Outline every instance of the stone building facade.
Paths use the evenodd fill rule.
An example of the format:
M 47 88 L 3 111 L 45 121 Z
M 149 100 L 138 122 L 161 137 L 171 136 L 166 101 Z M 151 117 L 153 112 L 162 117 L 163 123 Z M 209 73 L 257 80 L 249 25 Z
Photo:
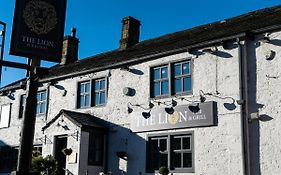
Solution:
M 52 68 L 39 81 L 36 125 L 34 147 L 42 152 L 43 156 L 52 155 L 60 162 L 61 171 L 80 175 L 110 173 L 114 175 L 125 174 L 132 175 L 157 174 L 161 168 L 166 167 L 173 175 L 216 175 L 220 174 L 235 175 L 243 174 L 262 175 L 280 174 L 281 141 L 280 92 L 281 36 L 281 7 L 277 6 L 253 12 L 240 16 L 205 25 L 153 39 L 139 42 L 140 22 L 132 17 L 124 18 L 119 49 L 78 60 L 77 54 L 78 40 L 73 35 L 65 38 L 71 47 L 64 47 L 67 56 L 63 56 L 63 63 Z M 24 111 L 25 87 L 25 79 L 1 88 L 1 121 L 0 137 L 1 155 L 0 172 L 9 171 L 15 159 L 20 137 L 21 123 Z M 69 155 L 62 155 L 61 150 L 71 150 Z

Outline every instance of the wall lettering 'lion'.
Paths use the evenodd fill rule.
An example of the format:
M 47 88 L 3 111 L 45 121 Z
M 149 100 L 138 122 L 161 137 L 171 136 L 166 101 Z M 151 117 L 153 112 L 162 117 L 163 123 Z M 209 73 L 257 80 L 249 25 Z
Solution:
M 39 35 L 46 34 L 52 30 L 53 29 L 54 29 L 57 23 L 57 14 L 54 6 L 46 2 L 39 0 L 33 0 L 29 2 L 28 2 L 23 12 L 23 17 L 26 24 L 30 30 L 31 31 Z

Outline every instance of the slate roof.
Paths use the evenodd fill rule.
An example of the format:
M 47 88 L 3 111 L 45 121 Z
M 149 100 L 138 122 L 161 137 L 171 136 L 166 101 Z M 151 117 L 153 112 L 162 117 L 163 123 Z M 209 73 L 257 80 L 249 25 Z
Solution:
M 89 114 L 85 113 L 76 112 L 62 109 L 59 113 L 58 115 L 57 115 L 42 128 L 42 130 L 45 130 L 61 116 L 63 115 L 79 127 L 84 128 L 97 128 L 107 130 L 107 122 L 99 118 Z
M 276 6 L 274 7 L 268 8 L 252 12 L 236 17 L 213 23 L 208 24 L 178 32 L 173 33 L 156 38 L 148 40 L 143 41 L 139 43 L 132 47 L 125 50 L 115 50 L 97 55 L 82 59 L 75 63 L 63 66 L 53 67 L 55 68 L 50 69 L 49 74 L 44 77 L 46 78 L 53 77 L 68 74 L 75 72 L 79 72 L 95 68 L 99 69 L 103 67 L 113 66 L 117 63 L 124 62 L 129 60 L 163 52 L 196 44 L 225 37 L 230 36 L 236 35 L 245 32 L 251 32 L 251 31 L 272 26 L 281 25 L 281 6 Z

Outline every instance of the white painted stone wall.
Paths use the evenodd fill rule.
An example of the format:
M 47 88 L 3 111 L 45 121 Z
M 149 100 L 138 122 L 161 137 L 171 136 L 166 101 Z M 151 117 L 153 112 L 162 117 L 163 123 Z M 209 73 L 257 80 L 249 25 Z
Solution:
M 130 116 L 127 111 L 127 106 L 128 102 L 141 105 L 147 107 L 150 101 L 149 90 L 149 75 L 150 67 L 184 59 L 192 59 L 194 67 L 193 74 L 193 94 L 185 96 L 187 99 L 199 100 L 199 91 L 202 90 L 206 93 L 213 93 L 220 92 L 219 97 L 231 97 L 235 99 L 239 99 L 239 88 L 238 49 L 234 48 L 226 51 L 222 47 L 218 47 L 220 54 L 216 55 L 210 54 L 203 54 L 198 56 L 185 53 L 168 56 L 136 65 L 129 66 L 144 73 L 141 75 L 137 75 L 130 72 L 117 69 L 113 69 L 89 74 L 84 76 L 74 77 L 59 81 L 57 85 L 64 87 L 67 92 L 64 97 L 64 91 L 54 86 L 49 86 L 50 97 L 47 118 L 46 122 L 43 118 L 37 118 L 36 133 L 36 137 L 42 137 L 41 127 L 59 113 L 61 109 L 75 110 L 81 112 L 90 113 L 112 123 L 112 127 L 109 134 L 108 169 L 116 175 L 121 174 L 119 170 L 119 160 L 115 153 L 118 151 L 128 151 L 127 170 L 129 175 L 140 174 L 145 175 L 145 168 L 146 150 L 145 143 L 148 134 L 155 133 L 163 133 L 163 131 L 136 134 L 130 132 Z M 251 82 L 250 88 L 250 92 L 256 99 L 256 103 L 265 105 L 260 110 L 260 114 L 267 115 L 268 121 L 253 122 L 251 126 L 253 132 L 252 136 L 255 143 L 259 143 L 260 147 L 255 148 L 253 158 L 259 158 L 260 167 L 256 170 L 265 175 L 270 174 L 277 174 L 281 172 L 280 162 L 281 152 L 279 145 L 281 144 L 280 133 L 281 120 L 279 118 L 281 100 L 280 97 L 280 79 L 281 75 L 280 64 L 280 33 L 274 33 L 270 35 L 274 38 L 275 44 L 262 44 L 258 47 L 251 43 L 251 49 L 257 53 L 251 55 L 249 82 Z M 229 110 L 224 107 L 224 102 L 232 103 L 231 98 L 223 99 L 206 95 L 208 101 L 216 101 L 218 105 L 218 126 L 199 128 L 193 128 L 174 130 L 170 130 L 167 132 L 190 131 L 194 131 L 195 161 L 195 173 L 174 173 L 177 175 L 187 175 L 191 174 L 196 175 L 216 175 L 220 174 L 231 175 L 236 175 L 243 174 L 242 163 L 240 106 L 235 103 L 236 107 L 234 110 Z M 94 107 L 87 109 L 76 109 L 77 89 L 78 82 L 95 79 L 108 76 L 108 98 L 106 106 Z M 6 129 L 0 129 L 0 139 L 10 145 L 18 145 L 20 126 L 20 122 L 17 118 L 18 116 L 19 96 L 25 91 L 19 89 L 15 94 L 16 100 L 12 100 L 12 115 L 11 126 Z M 81 139 L 86 140 L 75 147 L 84 150 L 80 153 L 86 155 L 87 134 L 82 132 Z M 125 96 L 122 91 L 124 87 L 131 87 L 137 91 L 134 97 Z M 275 58 L 269 61 L 265 59 L 264 54 L 270 49 L 276 52 Z M 87 162 L 87 156 L 79 156 L 80 174 L 85 168 L 85 162 Z M 52 153 L 52 146 L 43 145 L 43 151 Z M 174 98 L 179 105 L 191 103 Z M 11 102 L 5 97 L 1 97 L 1 104 Z M 138 108 L 134 108 L 134 112 L 143 112 Z M 155 108 L 162 108 L 165 106 L 159 106 L 155 103 Z M 161 101 L 171 101 L 171 98 L 166 98 Z M 14 133 L 12 137 L 6 133 Z M 46 83 L 43 88 L 48 88 Z M 255 154 L 260 152 L 260 156 Z M 256 55 L 256 59 L 252 58 Z M 268 116 L 272 118 L 270 121 Z
M 259 112 L 261 119 L 260 121 L 253 121 L 252 126 L 252 140 L 254 144 L 259 146 L 253 147 L 253 157 L 256 161 L 253 166 L 256 171 L 253 173 L 268 174 L 280 174 L 281 170 L 281 147 L 280 149 L 281 141 L 281 128 L 280 130 L 281 122 L 280 114 L 281 108 L 281 71 L 280 67 L 281 63 L 281 32 L 277 32 L 269 35 L 271 40 L 270 43 L 260 43 L 256 41 L 251 42 L 249 51 L 255 51 L 256 54 L 251 54 L 252 69 L 256 69 L 256 72 L 251 71 L 252 73 L 250 77 L 251 85 L 250 93 L 252 98 L 251 102 L 252 112 Z M 270 54 L 270 50 L 274 52 L 272 59 L 266 61 L 266 55 Z

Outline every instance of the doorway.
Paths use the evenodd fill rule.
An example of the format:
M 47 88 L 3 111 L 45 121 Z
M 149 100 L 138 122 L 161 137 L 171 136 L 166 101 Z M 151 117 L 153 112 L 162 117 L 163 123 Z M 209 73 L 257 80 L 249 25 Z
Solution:
M 59 175 L 65 175 L 65 170 L 64 170 L 66 167 L 66 155 L 63 154 L 62 150 L 67 147 L 67 136 L 63 135 L 65 136 L 56 136 L 54 142 L 54 157 L 57 161 L 58 163 L 58 167 Z

